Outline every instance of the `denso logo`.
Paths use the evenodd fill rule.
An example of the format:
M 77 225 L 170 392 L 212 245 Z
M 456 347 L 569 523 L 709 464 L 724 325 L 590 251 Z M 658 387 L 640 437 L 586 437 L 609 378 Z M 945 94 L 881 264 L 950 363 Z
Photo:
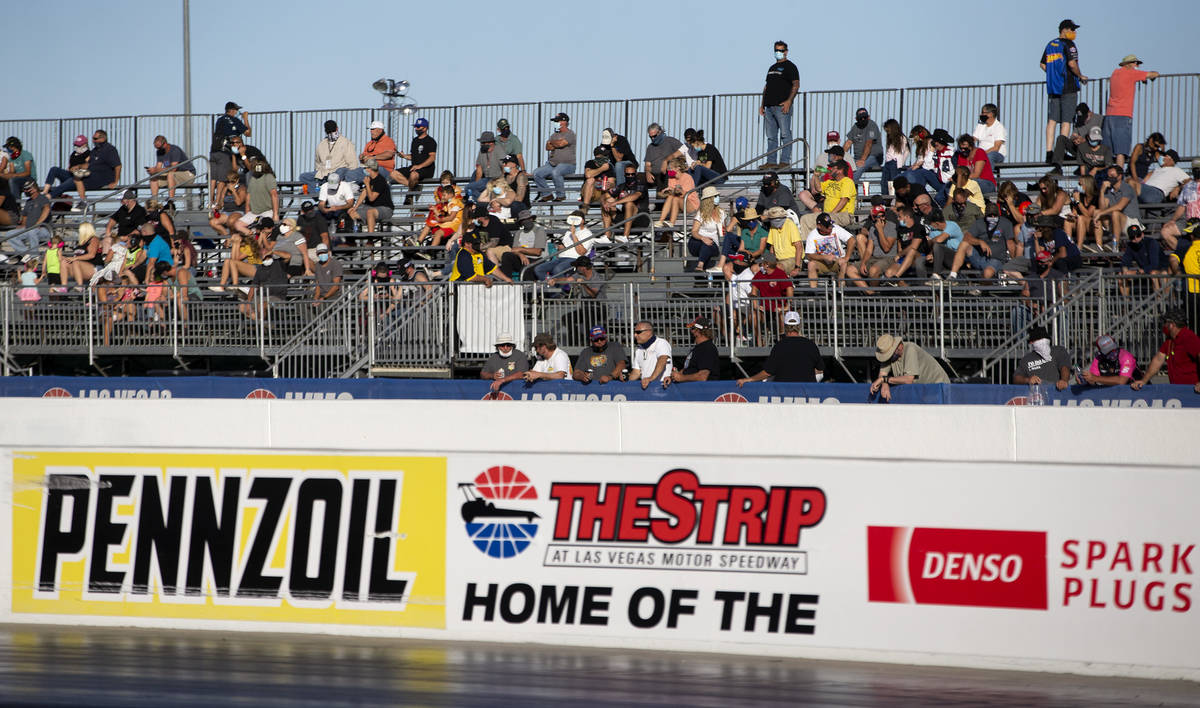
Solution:
M 752 485 L 702 484 L 695 472 L 685 469 L 674 469 L 663 474 L 655 484 L 617 483 L 553 483 L 549 497 L 557 502 L 553 540 L 558 541 L 615 541 L 644 543 L 651 539 L 661 544 L 711 544 L 792 547 L 799 545 L 802 529 L 817 526 L 826 512 L 826 496 L 820 488 L 775 486 L 767 488 Z
M 1047 609 L 1047 548 L 1045 532 L 872 526 L 867 529 L 869 601 L 1033 609 Z

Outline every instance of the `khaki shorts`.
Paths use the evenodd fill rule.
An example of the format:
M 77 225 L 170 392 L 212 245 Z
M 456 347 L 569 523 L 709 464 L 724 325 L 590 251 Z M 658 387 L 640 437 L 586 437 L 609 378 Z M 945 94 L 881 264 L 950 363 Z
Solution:
M 784 273 L 790 275 L 796 264 L 795 258 L 788 258 L 778 260 L 778 267 L 783 270 Z
M 876 268 L 879 270 L 880 274 L 884 273 L 895 261 L 895 257 L 883 257 L 879 258 L 874 258 L 868 261 L 864 266 L 864 270 L 868 270 Z
M 815 267 L 817 275 L 837 275 L 840 270 L 838 264 L 827 264 L 823 262 L 815 260 L 810 260 L 809 263 Z

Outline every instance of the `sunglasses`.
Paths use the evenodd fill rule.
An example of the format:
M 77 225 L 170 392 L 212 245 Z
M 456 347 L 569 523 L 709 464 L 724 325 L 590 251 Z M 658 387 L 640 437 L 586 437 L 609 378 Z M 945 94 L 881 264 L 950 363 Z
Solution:
M 635 330 L 634 333 L 636 334 L 640 334 L 649 332 L 652 330 L 646 329 L 643 329 L 639 330 Z
M 599 337 L 595 337 L 591 338 L 591 341 L 595 342 L 599 341 L 603 341 L 607 340 L 607 336 L 597 336 Z

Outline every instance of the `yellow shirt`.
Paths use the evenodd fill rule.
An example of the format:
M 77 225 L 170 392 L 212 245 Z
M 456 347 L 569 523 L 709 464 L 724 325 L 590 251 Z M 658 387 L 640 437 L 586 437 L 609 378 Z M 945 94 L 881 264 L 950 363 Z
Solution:
M 839 211 L 847 213 L 854 213 L 856 206 L 856 188 L 852 179 L 845 177 L 839 180 L 829 179 L 822 184 L 822 193 L 825 199 L 823 208 L 824 212 L 833 213 L 838 202 L 843 198 L 847 199 L 846 205 Z
M 1187 275 L 1194 276 L 1187 279 L 1188 293 L 1200 294 L 1200 239 L 1194 241 L 1186 252 L 1182 260 L 1182 267 Z
M 781 228 L 777 229 L 773 228 L 768 231 L 768 242 L 771 246 L 775 255 L 779 260 L 794 259 L 796 255 L 795 242 L 800 240 L 799 230 L 796 224 L 790 219 L 785 219 Z

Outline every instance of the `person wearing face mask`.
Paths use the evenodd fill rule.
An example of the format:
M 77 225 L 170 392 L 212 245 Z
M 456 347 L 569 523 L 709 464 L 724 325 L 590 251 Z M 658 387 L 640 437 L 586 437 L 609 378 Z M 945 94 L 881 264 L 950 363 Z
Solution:
M 601 133 L 600 144 L 610 150 L 614 164 L 614 174 L 618 186 L 623 183 L 626 169 L 632 167 L 636 173 L 636 158 L 627 138 L 617 133 L 611 128 L 605 128 Z
M 499 264 L 503 255 L 512 249 L 513 236 L 510 230 L 500 219 L 497 215 L 491 212 L 486 204 L 480 203 L 475 206 L 472 215 L 475 233 L 479 235 L 481 246 L 480 250 L 485 254 L 490 262 Z
M 566 218 L 567 228 L 560 238 L 555 257 L 535 266 L 534 271 L 537 280 L 546 279 L 554 277 L 571 269 L 575 260 L 582 256 L 588 256 L 592 247 L 591 232 L 584 224 L 584 214 L 580 211 L 576 210 Z
M 480 372 L 480 378 L 492 382 L 490 388 L 494 393 L 509 382 L 520 379 L 530 367 L 527 355 L 516 347 L 515 339 L 511 334 L 504 332 L 497 335 L 495 342 L 495 351 L 485 362 Z
M 1170 149 L 1163 152 L 1161 156 L 1161 165 L 1145 177 L 1138 195 L 1140 204 L 1154 205 L 1176 201 L 1182 186 L 1191 179 L 1190 175 L 1178 166 L 1180 157 L 1177 151 Z
M 848 131 L 843 149 L 848 153 L 853 149 L 852 155 L 854 160 L 853 170 L 854 174 L 853 178 L 856 185 L 864 178 L 866 171 L 879 167 L 883 164 L 883 144 L 879 127 L 870 117 L 868 110 L 864 107 L 859 107 L 855 114 L 855 122 Z
M 190 183 L 195 177 L 194 168 L 187 158 L 182 149 L 175 145 L 170 144 L 164 136 L 159 135 L 154 138 L 154 145 L 157 159 L 155 165 L 144 168 L 149 175 L 164 175 L 167 186 L 169 199 L 174 199 L 176 186 Z M 151 196 L 156 196 L 164 179 L 156 178 L 149 181 Z
M 794 276 L 800 271 L 797 267 L 797 249 L 802 249 L 804 245 L 803 238 L 796 224 L 782 207 L 775 206 L 768 209 L 763 215 L 764 224 L 768 227 L 768 243 L 774 255 L 778 260 L 778 265 L 787 278 Z
M 1083 176 L 1093 176 L 1102 175 L 1108 166 L 1116 163 L 1111 148 L 1102 142 L 1102 129 L 1094 125 L 1089 131 L 1085 140 L 1076 147 L 1076 154 L 1081 164 L 1081 171 Z
M 503 178 L 514 195 L 514 201 L 511 207 L 514 213 L 518 213 L 530 205 L 529 194 L 529 177 L 517 155 L 509 154 L 503 157 L 501 161 Z
M 554 132 L 544 145 L 548 155 L 548 161 L 533 171 L 533 177 L 538 189 L 539 196 L 537 202 L 564 201 L 566 200 L 565 176 L 574 173 L 576 161 L 576 134 L 568 127 L 569 119 L 566 113 L 560 112 L 550 119 L 556 126 Z M 554 180 L 554 194 L 551 194 L 547 178 Z
M 369 233 L 376 233 L 378 223 L 391 221 L 394 205 L 388 181 L 382 168 L 374 158 L 367 158 L 364 168 L 366 175 L 363 189 L 359 194 L 354 206 L 347 212 L 356 223 L 363 221 L 360 209 L 365 206 L 365 230 Z
M 975 139 L 972 135 L 964 133 L 958 137 L 957 151 L 955 157 L 955 165 L 964 167 L 969 170 L 969 178 L 977 183 L 982 193 L 991 194 L 996 192 L 997 186 L 991 163 L 983 149 L 976 146 Z
M 320 301 L 332 299 L 340 290 L 344 275 L 344 268 L 341 262 L 331 256 L 328 245 L 321 243 L 316 246 L 316 263 L 314 269 L 316 284 L 314 294 L 315 299 Z
M 1161 275 L 1167 272 L 1166 259 L 1157 240 L 1146 238 L 1142 226 L 1134 225 L 1127 229 L 1128 241 L 1121 258 L 1122 275 Z M 1131 292 L 1130 281 L 1123 279 L 1118 279 L 1118 287 L 1121 294 L 1127 297 Z M 1152 283 L 1156 291 L 1165 284 L 1156 278 Z
M 90 156 L 86 135 L 78 135 L 74 138 L 72 151 L 68 159 L 68 165 L 66 169 L 58 166 L 51 167 L 47 173 L 43 192 L 52 199 L 56 199 L 74 187 L 74 179 L 86 179 L 90 174 L 87 167 Z
M 646 183 L 654 186 L 660 192 L 659 197 L 664 196 L 660 193 L 666 188 L 668 163 L 679 153 L 688 161 L 687 149 L 679 140 L 666 134 L 662 127 L 656 121 L 647 127 L 648 144 L 644 153 L 643 166 Z
M 4 152 L 7 157 L 7 162 L 0 169 L 0 185 L 7 184 L 8 192 L 15 201 L 19 202 L 26 183 L 37 181 L 35 162 L 31 154 L 24 150 L 22 142 L 14 135 L 4 142 Z
M 1094 386 L 1124 385 L 1142 378 L 1142 373 L 1133 354 L 1119 347 L 1113 337 L 1102 333 L 1094 343 L 1096 354 L 1088 367 L 1081 372 L 1081 382 Z
M 359 162 L 365 164 L 368 159 L 375 159 L 379 174 L 390 181 L 390 175 L 395 166 L 395 159 L 397 152 L 394 140 L 386 134 L 384 122 L 380 121 L 373 121 L 369 126 L 369 134 L 371 139 L 367 142 L 359 156 Z
M 1061 135 L 1066 136 L 1077 104 L 1080 86 L 1090 80 L 1080 71 L 1077 48 L 1075 44 L 1076 31 L 1080 26 L 1068 18 L 1059 23 L 1059 35 L 1047 44 L 1039 61 L 1046 78 L 1045 83 L 1048 100 L 1048 120 L 1046 128 L 1046 163 L 1051 164 L 1056 125 L 1061 125 Z
M 314 157 L 314 170 L 301 173 L 299 179 L 308 190 L 304 193 L 312 194 L 318 191 L 320 182 L 326 181 L 330 175 L 337 174 L 341 181 L 350 182 L 361 182 L 364 176 L 358 157 L 358 152 L 353 142 L 341 134 L 335 121 L 326 119 L 323 128 L 324 136 L 317 144 Z
M 709 186 L 702 188 L 698 215 L 692 225 L 692 231 L 687 243 L 688 252 L 697 259 L 695 271 L 704 272 L 721 254 L 721 244 L 726 218 L 726 211 L 720 207 L 720 196 L 716 187 Z M 723 263 L 715 268 L 716 272 L 722 270 Z
M 791 109 L 799 88 L 799 75 L 797 67 L 787 59 L 788 44 L 781 40 L 773 43 L 774 63 L 769 67 L 763 89 L 758 114 L 763 117 L 769 162 L 762 164 L 761 169 L 781 169 L 791 165 L 792 118 Z M 782 144 L 782 149 L 775 151 Z
M 1126 181 L 1124 171 L 1114 164 L 1107 167 L 1108 186 L 1101 194 L 1101 208 L 1095 212 L 1095 219 L 1102 224 L 1107 222 L 1109 232 L 1114 239 L 1113 252 L 1118 251 L 1117 244 L 1119 237 L 1129 225 L 1140 224 L 1141 212 L 1135 189 Z
M 333 232 L 353 230 L 353 222 L 346 219 L 352 219 L 348 212 L 353 208 L 355 197 L 352 187 L 347 183 L 341 180 L 337 173 L 331 173 L 318 192 L 317 208 L 330 224 Z
M 1071 130 L 1069 136 L 1060 135 L 1056 137 L 1051 157 L 1052 173 L 1062 174 L 1062 166 L 1066 160 L 1074 160 L 1079 158 L 1079 151 L 1087 147 L 1090 135 L 1093 130 L 1101 128 L 1102 116 L 1091 111 L 1089 105 L 1081 102 L 1077 106 Z
M 1165 363 L 1167 367 L 1169 383 L 1175 385 L 1191 385 L 1196 393 L 1200 393 L 1200 337 L 1188 326 L 1187 317 L 1182 310 L 1172 309 L 1163 314 L 1161 331 L 1164 337 L 1163 343 L 1143 374 L 1129 384 L 1134 391 L 1142 389 L 1161 369 Z
M 593 201 L 602 201 L 605 195 L 616 183 L 614 168 L 611 149 L 603 145 L 599 145 L 593 149 L 593 157 L 584 164 L 584 181 L 581 191 L 581 209 L 586 214 Z
M 213 208 L 220 208 L 220 204 L 212 203 L 215 198 L 217 181 L 234 168 L 230 139 L 235 136 L 251 137 L 252 131 L 247 113 L 235 101 L 227 101 L 223 115 L 218 117 L 214 124 L 208 167 L 210 177 L 209 188 L 209 198 Z
M 434 172 L 434 167 L 438 146 L 436 141 L 428 133 L 429 123 L 427 119 L 420 117 L 415 120 L 413 127 L 415 133 L 410 145 L 409 153 L 400 153 L 400 158 L 412 161 L 410 167 L 403 172 L 399 170 L 393 171 L 391 177 L 395 182 L 406 184 L 410 193 L 405 196 L 404 204 L 409 205 L 415 201 L 415 196 L 419 191 L 419 183 L 433 178 Z
M 1007 129 L 998 119 L 998 107 L 992 103 L 987 103 L 981 107 L 977 123 L 972 134 L 979 148 L 984 150 L 990 162 L 993 167 L 1004 162 L 1008 153 L 1008 136 Z
M 668 163 L 666 174 L 666 186 L 660 192 L 664 199 L 662 210 L 662 217 L 656 226 L 660 228 L 672 228 L 681 211 L 686 211 L 690 215 L 696 212 L 699 207 L 699 197 L 695 190 L 695 184 L 691 176 L 686 170 L 686 163 L 683 157 L 676 154 Z
M 247 183 L 248 205 L 246 213 L 233 225 L 240 234 L 249 235 L 249 225 L 262 217 L 269 217 L 274 222 L 279 221 L 279 196 L 277 180 L 270 166 L 262 160 L 253 160 L 251 167 L 251 176 Z
M 999 216 L 997 205 L 989 203 L 983 217 L 975 220 L 964 232 L 964 237 L 956 252 L 951 269 L 951 273 L 958 273 L 967 262 L 986 280 L 992 279 L 1011 258 L 1011 252 L 1015 251 L 1014 230 L 1012 222 Z
M 533 259 L 540 258 L 546 251 L 548 238 L 545 229 L 536 222 L 534 216 L 527 208 L 518 213 L 517 219 L 518 227 L 512 233 L 513 243 L 511 249 L 501 256 L 500 264 L 503 271 L 512 274 L 520 274 L 520 280 L 533 280 L 537 278 L 532 271 L 524 272 Z
M 689 171 L 698 186 L 706 186 L 710 184 L 714 186 L 720 186 L 726 183 L 727 177 L 720 176 L 727 171 L 727 167 L 722 156 L 717 148 L 706 141 L 703 130 L 689 128 L 684 131 L 684 142 L 687 146 L 688 154 L 692 161 Z
M 1028 339 L 1031 349 L 1017 363 L 1013 378 L 1015 384 L 1040 384 L 1054 382 L 1058 391 L 1064 390 L 1070 385 L 1071 369 L 1070 355 L 1064 347 L 1052 344 L 1047 329 L 1041 326 L 1034 326 L 1029 330 Z
M 502 159 L 506 155 L 497 148 L 495 134 L 491 131 L 483 131 L 478 139 L 480 149 L 475 161 L 473 181 L 466 186 L 465 193 L 469 200 L 475 200 L 487 188 L 490 181 L 503 176 Z
M 769 171 L 762 179 L 760 191 L 754 206 L 759 214 L 765 213 L 769 209 L 777 206 L 798 215 L 805 211 L 800 207 L 790 189 L 781 186 L 778 174 Z
M 523 154 L 523 146 L 521 140 L 512 132 L 509 120 L 502 118 L 497 121 L 496 127 L 497 131 L 496 148 L 501 156 L 513 156 L 521 171 L 526 170 Z
M 602 220 L 606 230 L 618 221 L 624 221 L 623 234 L 612 239 L 618 241 L 627 241 L 630 237 L 633 228 L 646 229 L 649 225 L 649 190 L 636 171 L 636 166 L 631 163 L 625 163 L 623 182 L 614 186 L 604 198 L 601 209 Z

